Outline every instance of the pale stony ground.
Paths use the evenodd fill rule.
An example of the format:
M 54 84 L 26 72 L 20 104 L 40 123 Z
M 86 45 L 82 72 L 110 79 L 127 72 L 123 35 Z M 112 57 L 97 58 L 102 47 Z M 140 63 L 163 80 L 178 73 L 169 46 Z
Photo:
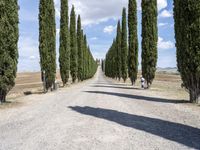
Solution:
M 60 89 L 59 91 L 43 95 L 32 95 L 19 98 L 11 105 L 13 107 L 0 108 L 0 150 L 129 150 L 140 149 L 149 150 L 153 149 L 157 150 L 196 149 L 200 149 L 200 106 L 180 102 L 176 96 L 164 94 L 156 87 L 152 87 L 152 90 L 141 90 L 138 86 L 134 87 L 105 78 L 99 68 L 96 76 L 92 79 L 79 84 L 73 85 L 67 88 Z

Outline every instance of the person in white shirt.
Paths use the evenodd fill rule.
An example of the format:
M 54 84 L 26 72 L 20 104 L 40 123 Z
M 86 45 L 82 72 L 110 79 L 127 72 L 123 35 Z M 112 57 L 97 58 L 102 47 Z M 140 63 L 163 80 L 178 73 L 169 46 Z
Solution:
M 145 80 L 141 75 L 141 88 L 144 89 L 145 87 Z

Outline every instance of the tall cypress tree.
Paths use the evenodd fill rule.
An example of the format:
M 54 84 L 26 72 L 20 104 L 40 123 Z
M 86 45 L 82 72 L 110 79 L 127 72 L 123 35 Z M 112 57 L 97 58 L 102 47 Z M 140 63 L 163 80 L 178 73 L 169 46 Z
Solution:
M 116 45 L 117 53 L 117 57 L 115 58 L 117 58 L 116 62 L 117 66 L 117 77 L 120 81 L 122 74 L 122 70 L 120 69 L 122 69 L 121 54 L 121 28 L 120 21 L 118 21 L 117 30 Z
M 81 42 L 82 56 L 82 68 L 81 81 L 85 80 L 84 79 L 84 32 L 82 28 L 81 33 Z
M 82 39 L 82 35 L 81 22 L 81 18 L 79 14 L 77 24 L 77 40 L 78 56 L 78 80 L 81 81 L 83 80 L 83 47 L 82 43 L 83 45 Z
M 147 83 L 147 87 L 149 88 L 152 83 L 155 76 L 157 61 L 157 43 L 158 39 L 157 24 L 157 0 L 142 0 L 142 74 L 144 78 L 145 78 Z
M 70 70 L 70 39 L 69 35 L 68 20 L 68 0 L 61 0 L 61 12 L 60 29 L 60 46 L 59 50 L 60 56 L 59 54 L 60 71 L 61 76 L 64 87 L 67 82 L 68 82 Z
M 15 79 L 17 70 L 18 56 L 18 36 L 19 38 L 18 27 L 19 20 L 18 17 L 18 7 L 17 0 L 2 0 L 0 3 L 0 44 L 0 94 L 0 103 L 6 101 L 6 96 L 11 89 L 15 84 Z
M 84 35 L 84 39 L 83 50 L 83 71 L 84 69 L 83 74 L 83 78 L 86 79 L 87 77 L 87 39 L 86 35 Z
M 77 55 L 78 55 L 77 52 L 77 44 L 76 29 L 76 16 L 74 8 L 74 6 L 72 6 L 72 8 L 70 18 L 70 43 L 71 57 L 70 64 L 72 65 L 70 65 L 72 80 L 72 82 L 75 82 L 77 78 L 78 67 L 77 58 L 78 58 Z
M 39 44 L 40 60 L 41 70 L 42 72 L 45 71 L 46 88 L 47 90 L 52 86 L 55 81 L 56 67 L 56 35 L 55 16 L 54 1 L 52 0 L 47 0 L 49 1 L 44 0 L 40 0 L 39 13 Z
M 177 63 L 179 72 L 180 72 L 183 83 L 182 86 L 186 88 L 188 91 L 190 95 L 190 102 L 197 103 L 200 96 L 200 25 L 200 0 L 194 0 L 196 1 L 188 0 L 174 0 L 174 8 L 175 30 L 176 46 L 177 50 Z
M 126 21 L 127 23 L 126 18 L 126 8 L 123 8 L 122 19 L 122 33 L 121 48 L 121 54 L 122 58 L 121 56 L 122 66 L 122 77 L 124 81 L 125 82 L 127 78 L 127 54 L 128 56 L 127 52 L 128 54 L 127 38 L 127 25 Z
M 129 77 L 133 85 L 137 79 L 138 67 L 138 45 L 137 28 L 137 5 L 136 0 L 129 0 L 128 20 L 129 34 L 129 46 L 128 59 L 128 63 Z

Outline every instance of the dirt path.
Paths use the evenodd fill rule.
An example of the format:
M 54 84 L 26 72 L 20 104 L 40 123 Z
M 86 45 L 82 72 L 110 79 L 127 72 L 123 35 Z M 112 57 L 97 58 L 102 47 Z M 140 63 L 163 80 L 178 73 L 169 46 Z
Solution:
M 97 75 L 91 80 L 69 87 L 71 88 L 62 89 L 57 92 L 44 95 L 31 95 L 17 100 L 19 104 L 14 107 L 6 109 L 0 109 L 0 150 L 89 150 L 112 150 L 157 149 L 164 149 L 168 150 L 179 149 L 200 149 L 200 112 L 199 108 L 175 100 L 164 98 L 158 94 L 151 95 L 148 91 L 141 90 L 138 88 L 133 89 L 132 87 L 114 82 L 105 78 L 99 69 Z

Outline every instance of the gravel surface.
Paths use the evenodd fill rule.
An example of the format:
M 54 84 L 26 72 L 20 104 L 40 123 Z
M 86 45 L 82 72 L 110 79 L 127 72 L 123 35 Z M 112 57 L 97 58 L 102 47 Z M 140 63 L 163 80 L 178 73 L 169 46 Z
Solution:
M 0 109 L 0 150 L 131 150 L 138 149 L 155 150 L 196 149 L 200 149 L 200 112 L 199 107 L 162 97 L 159 93 L 151 95 L 148 91 L 118 83 L 104 77 L 102 73 L 99 69 L 96 75 L 93 79 L 61 89 L 59 91 L 43 95 L 32 95 L 17 99 L 17 105 L 4 109 Z

